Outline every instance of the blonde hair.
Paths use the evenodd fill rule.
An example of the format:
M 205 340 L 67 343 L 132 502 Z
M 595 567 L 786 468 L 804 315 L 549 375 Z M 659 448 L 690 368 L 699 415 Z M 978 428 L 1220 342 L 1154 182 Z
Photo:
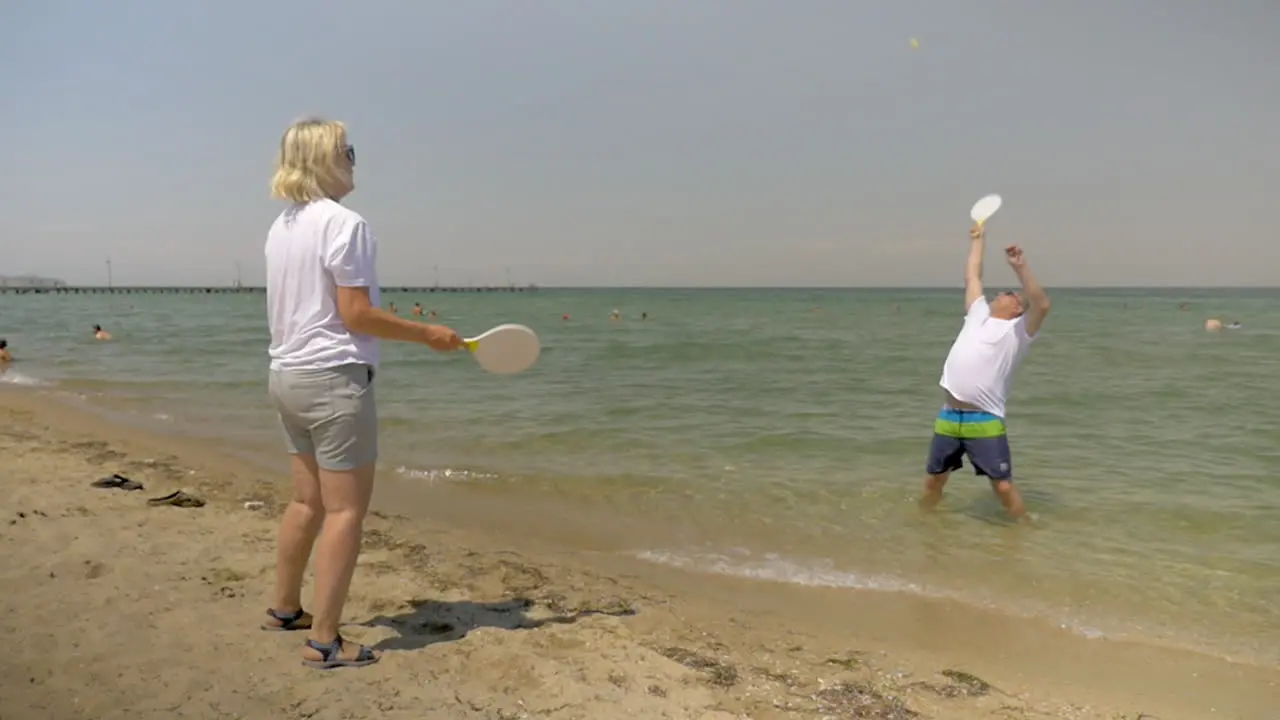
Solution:
M 271 193 L 274 198 L 303 203 L 344 194 L 353 188 L 351 172 L 339 163 L 348 142 L 346 126 L 341 122 L 312 117 L 294 122 L 285 132 L 281 140 L 274 174 L 271 181 Z

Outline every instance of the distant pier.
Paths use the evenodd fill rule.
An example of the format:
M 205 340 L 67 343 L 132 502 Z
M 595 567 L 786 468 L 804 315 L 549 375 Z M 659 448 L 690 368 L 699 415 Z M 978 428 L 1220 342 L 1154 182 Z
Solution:
M 86 295 L 175 295 L 206 294 L 217 295 L 240 294 L 265 294 L 265 287 L 250 286 L 61 286 L 25 287 L 0 285 L 0 295 L 23 294 Z M 382 286 L 382 293 L 413 294 L 446 293 L 511 293 L 534 292 L 538 289 L 536 285 L 521 286 L 509 285 L 505 286 Z

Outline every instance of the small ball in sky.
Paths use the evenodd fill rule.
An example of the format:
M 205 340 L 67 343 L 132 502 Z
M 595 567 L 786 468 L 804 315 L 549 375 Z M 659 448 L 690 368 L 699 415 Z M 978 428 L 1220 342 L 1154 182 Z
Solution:
M 919 49 L 919 41 L 915 38 L 910 38 L 910 47 L 913 49 Z

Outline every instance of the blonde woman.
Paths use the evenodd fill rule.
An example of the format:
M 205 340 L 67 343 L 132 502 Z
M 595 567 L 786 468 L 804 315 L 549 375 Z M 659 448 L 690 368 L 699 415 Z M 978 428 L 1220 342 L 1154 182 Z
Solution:
M 378 447 L 374 385 L 379 356 L 379 338 L 421 343 L 441 352 L 460 348 L 461 340 L 451 328 L 401 319 L 381 309 L 374 236 L 362 216 L 339 203 L 354 189 L 355 153 L 342 123 L 310 118 L 293 124 L 283 135 L 271 188 L 273 196 L 290 203 L 270 228 L 265 248 L 268 316 L 271 336 L 269 385 L 291 459 L 293 497 L 284 513 L 278 537 L 275 597 L 263 629 L 309 631 L 303 655 L 305 665 L 320 668 L 369 665 L 380 658 L 370 648 L 343 641 L 338 628 L 360 548 L 362 525 L 372 494 Z M 314 616 L 302 610 L 301 583 L 314 543 L 316 547 Z

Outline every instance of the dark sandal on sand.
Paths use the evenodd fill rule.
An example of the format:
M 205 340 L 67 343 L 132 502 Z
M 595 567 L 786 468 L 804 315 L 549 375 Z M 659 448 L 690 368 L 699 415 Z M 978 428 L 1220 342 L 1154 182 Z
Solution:
M 319 669 L 329 669 L 341 667 L 361 667 L 375 663 L 381 658 L 368 647 L 361 645 L 355 658 L 342 658 L 341 653 L 343 648 L 344 640 L 340 635 L 331 643 L 322 644 L 310 639 L 306 641 L 306 646 L 318 652 L 322 659 L 318 661 L 312 660 L 302 660 L 303 666 Z
M 164 496 L 147 500 L 148 505 L 155 506 L 170 505 L 183 508 L 198 508 L 204 506 L 205 502 L 201 499 L 187 494 L 180 490 Z
M 264 622 L 261 626 L 262 630 L 273 631 L 284 631 L 309 630 L 312 626 L 312 618 L 302 609 L 287 614 L 273 609 L 267 609 L 267 613 L 276 623 Z
M 91 483 L 91 487 L 106 489 L 121 489 L 129 491 L 142 490 L 144 486 L 142 484 L 132 480 L 119 474 L 113 474 L 113 475 L 101 478 Z

